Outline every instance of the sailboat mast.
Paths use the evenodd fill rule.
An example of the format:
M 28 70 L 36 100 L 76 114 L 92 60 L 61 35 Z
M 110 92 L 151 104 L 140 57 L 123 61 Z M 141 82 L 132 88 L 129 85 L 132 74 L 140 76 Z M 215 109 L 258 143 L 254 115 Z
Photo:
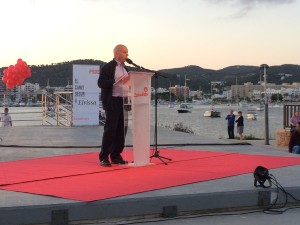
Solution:
M 237 76 L 236 77 L 236 103 L 238 106 L 238 89 Z
M 171 97 L 171 83 L 170 81 L 169 93 L 169 97 L 170 105 L 172 104 Z
M 185 76 L 185 80 L 184 93 L 184 102 L 186 102 L 186 74 Z

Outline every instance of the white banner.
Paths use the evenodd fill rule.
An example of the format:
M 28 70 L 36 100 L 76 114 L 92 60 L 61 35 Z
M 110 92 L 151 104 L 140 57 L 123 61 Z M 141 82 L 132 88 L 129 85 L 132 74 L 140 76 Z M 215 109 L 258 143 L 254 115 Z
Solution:
M 100 66 L 92 65 L 73 65 L 73 126 L 90 125 L 99 125 L 99 88 L 97 84 L 98 79 L 100 70 Z

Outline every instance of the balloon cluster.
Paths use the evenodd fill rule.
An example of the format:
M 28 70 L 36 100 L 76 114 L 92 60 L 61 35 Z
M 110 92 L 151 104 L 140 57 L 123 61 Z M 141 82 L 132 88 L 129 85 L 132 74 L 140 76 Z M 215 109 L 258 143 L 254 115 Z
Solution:
M 18 59 L 16 64 L 14 65 L 15 66 L 11 65 L 6 69 L 3 72 L 4 76 L 3 74 L 2 80 L 6 85 L 8 89 L 12 89 L 16 86 L 19 86 L 23 84 L 23 81 L 31 76 L 31 72 L 30 69 L 26 63 L 26 62 L 21 59 Z

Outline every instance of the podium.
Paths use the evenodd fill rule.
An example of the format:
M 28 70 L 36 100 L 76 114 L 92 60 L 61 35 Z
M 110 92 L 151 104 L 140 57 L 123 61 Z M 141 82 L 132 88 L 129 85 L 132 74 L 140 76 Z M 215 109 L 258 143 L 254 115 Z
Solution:
M 138 72 L 132 71 L 128 73 L 130 78 L 128 82 L 131 86 L 130 91 L 131 104 L 132 114 L 132 133 L 133 155 L 133 161 L 132 166 L 144 166 L 150 164 L 150 113 L 151 91 L 151 77 L 155 74 L 148 72 Z

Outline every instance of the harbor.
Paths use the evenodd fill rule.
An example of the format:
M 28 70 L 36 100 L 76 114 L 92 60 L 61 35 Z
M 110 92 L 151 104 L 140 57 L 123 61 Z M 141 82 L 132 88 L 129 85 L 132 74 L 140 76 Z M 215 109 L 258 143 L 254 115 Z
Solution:
M 227 130 L 227 122 L 225 118 L 228 113 L 228 110 L 232 108 L 234 111 L 242 110 L 245 121 L 245 135 L 260 138 L 264 137 L 264 118 L 265 116 L 264 111 L 255 111 L 257 115 L 255 120 L 247 119 L 248 108 L 241 108 L 233 106 L 228 106 L 227 104 L 219 105 L 215 105 L 214 108 L 216 110 L 220 113 L 220 117 L 205 117 L 204 115 L 206 111 L 210 110 L 210 105 L 200 105 L 194 104 L 191 113 L 177 113 L 178 105 L 173 108 L 169 108 L 165 105 L 160 105 L 157 110 L 158 112 L 158 126 L 164 127 L 173 128 L 175 124 L 179 124 L 180 123 L 194 131 L 194 134 L 204 136 L 225 139 L 228 137 Z M 275 140 L 276 134 L 276 129 L 283 128 L 283 124 L 282 120 L 283 116 L 283 106 L 281 107 L 269 107 L 269 114 L 270 138 Z M 154 121 L 154 113 L 152 113 L 152 121 Z
M 228 109 L 232 108 L 236 111 L 237 109 L 242 111 L 245 119 L 245 134 L 249 136 L 253 136 L 257 138 L 263 137 L 264 133 L 264 111 L 254 111 L 256 115 L 255 120 L 251 118 L 247 120 L 247 114 L 249 110 L 247 107 L 242 108 L 231 106 L 225 104 L 221 105 L 215 105 L 214 108 L 220 113 L 220 117 L 213 118 L 205 117 L 204 113 L 210 109 L 210 105 L 203 105 L 193 104 L 190 113 L 178 113 L 179 106 L 175 105 L 173 108 L 169 108 L 167 104 L 157 107 L 157 116 L 158 126 L 166 128 L 173 129 L 175 125 L 180 123 L 194 131 L 194 134 L 210 137 L 214 137 L 222 139 L 226 139 L 227 137 L 226 120 L 224 119 L 228 113 Z M 43 111 L 41 107 L 9 107 L 13 122 L 13 126 L 38 126 L 43 125 Z M 270 138 L 275 139 L 276 129 L 284 127 L 281 118 L 283 118 L 283 106 L 277 107 L 271 107 L 269 109 Z M 154 105 L 151 109 L 151 123 L 154 125 L 155 108 Z M 44 125 L 50 125 L 45 123 L 44 123 Z

